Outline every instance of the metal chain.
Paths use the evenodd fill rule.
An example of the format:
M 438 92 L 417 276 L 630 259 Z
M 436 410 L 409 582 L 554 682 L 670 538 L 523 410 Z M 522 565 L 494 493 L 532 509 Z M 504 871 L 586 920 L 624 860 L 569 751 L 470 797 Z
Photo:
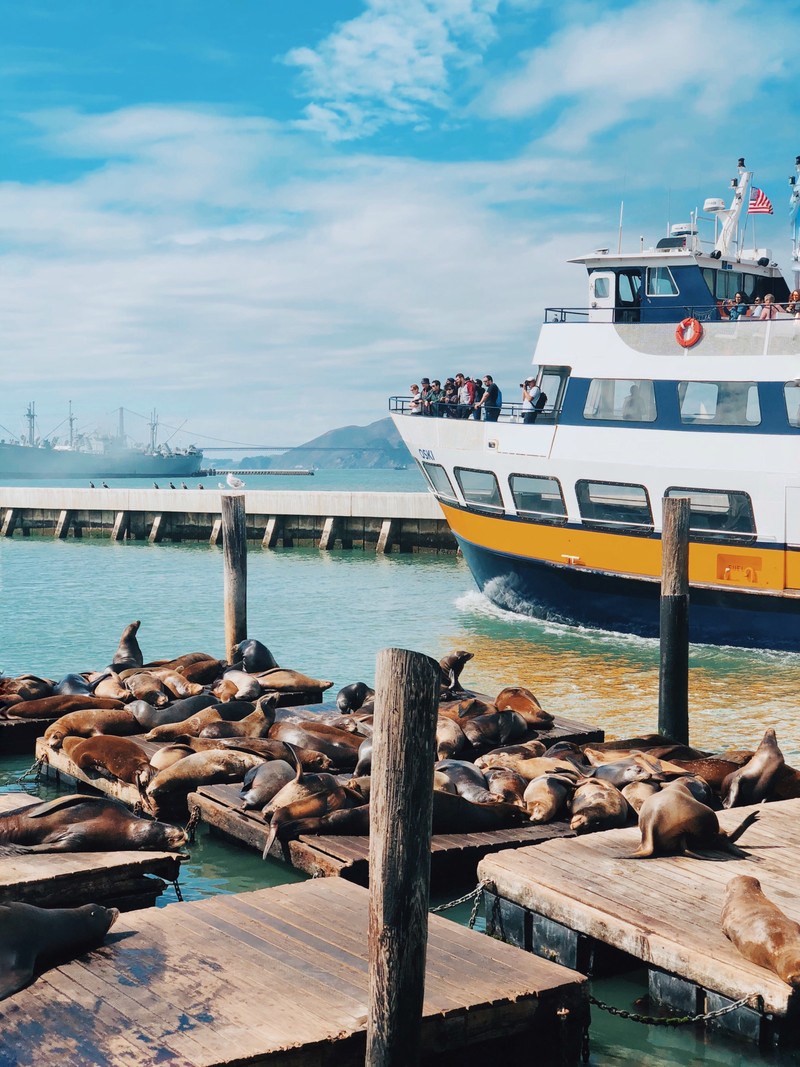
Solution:
M 17 778 L 15 784 L 23 785 L 26 779 L 32 775 L 34 784 L 38 784 L 41 778 L 43 766 L 48 762 L 47 755 L 44 755 L 36 760 L 29 769 L 24 772 Z
M 200 821 L 201 813 L 199 806 L 193 806 L 190 810 L 189 818 L 185 827 L 187 838 L 189 844 L 194 844 L 195 840 L 195 830 L 198 823 Z
M 469 929 L 473 929 L 477 920 L 477 916 L 480 905 L 483 890 L 492 883 L 488 881 L 480 881 L 474 889 L 466 894 L 448 903 L 429 908 L 430 913 L 436 913 L 445 911 L 469 901 L 474 898 L 473 905 L 469 921 Z
M 642 1015 L 612 1006 L 602 1002 L 590 995 L 589 1002 L 600 1009 L 620 1018 L 648 1025 L 675 1027 L 710 1020 L 727 1014 L 745 1005 L 751 1000 L 761 1001 L 760 994 L 753 992 L 722 1008 L 712 1011 L 691 1016 L 669 1017 L 664 1018 Z
M 184 899 L 182 893 L 179 883 L 176 878 L 172 883 L 178 902 L 183 902 Z

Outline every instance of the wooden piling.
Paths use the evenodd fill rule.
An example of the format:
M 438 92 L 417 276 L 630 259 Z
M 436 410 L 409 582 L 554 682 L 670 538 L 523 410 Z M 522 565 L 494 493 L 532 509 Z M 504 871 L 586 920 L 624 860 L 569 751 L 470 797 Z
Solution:
M 419 1061 L 428 922 L 433 772 L 439 681 L 439 669 L 426 655 L 400 649 L 384 649 L 377 656 L 371 799 L 369 925 L 368 929 L 369 983 L 366 1064 L 370 1067 L 411 1067 Z
M 689 744 L 688 708 L 689 581 L 688 568 L 690 502 L 687 496 L 663 499 L 662 542 L 662 576 L 660 606 L 660 655 L 658 731 L 679 743 Z
M 223 555 L 224 565 L 224 594 L 225 644 L 228 661 L 233 662 L 236 645 L 247 638 L 247 548 L 245 499 L 242 493 L 222 493 L 221 498 Z

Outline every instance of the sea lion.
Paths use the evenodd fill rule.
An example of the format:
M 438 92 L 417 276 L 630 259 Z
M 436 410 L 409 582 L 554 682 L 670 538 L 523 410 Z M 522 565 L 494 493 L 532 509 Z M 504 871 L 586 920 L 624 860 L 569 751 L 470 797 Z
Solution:
M 321 818 L 343 808 L 367 806 L 362 798 L 353 791 L 337 783 L 334 787 L 318 789 L 308 795 L 275 808 L 270 821 L 270 829 L 262 855 L 265 860 L 277 836 L 283 839 L 287 828 L 302 820 L 313 818 Z M 274 802 L 274 799 L 262 809 L 266 812 Z M 283 788 L 289 789 L 291 784 Z
M 42 678 L 32 675 L 21 675 L 16 677 L 0 678 L 0 705 L 7 706 L 18 702 L 41 699 L 53 695 L 53 687 L 55 683 L 51 680 Z
M 721 850 L 742 858 L 748 855 L 734 843 L 757 818 L 757 812 L 750 813 L 737 828 L 729 833 L 720 829 L 717 814 L 706 805 L 695 799 L 684 780 L 680 779 L 667 785 L 643 803 L 638 816 L 641 844 L 630 858 L 642 858 L 673 854 L 685 854 L 697 857 L 697 850 Z
M 373 746 L 373 741 L 371 737 L 363 740 L 358 750 L 358 760 L 354 772 L 354 776 L 358 777 L 371 775 L 371 766 Z
M 203 709 L 187 719 L 177 723 L 170 723 L 155 727 L 144 736 L 146 741 L 173 741 L 180 737 L 189 736 L 199 737 L 202 729 L 214 722 L 222 721 L 216 706 Z
M 23 701 L 12 706 L 4 712 L 0 710 L 0 717 L 12 719 L 55 719 L 73 711 L 85 709 L 103 709 L 108 710 L 121 708 L 125 705 L 120 700 L 106 697 L 90 696 L 57 696 L 53 695 L 35 700 Z
M 440 676 L 440 683 L 444 690 L 451 692 L 456 692 L 460 691 L 459 679 L 464 667 L 474 657 L 474 653 L 458 650 L 449 653 L 439 660 Z
M 83 674 L 69 673 L 54 684 L 53 689 L 53 695 L 90 696 L 93 692 L 93 686 Z
M 154 753 L 150 760 L 151 767 L 156 771 L 163 770 L 173 765 L 186 756 L 193 754 L 194 750 L 186 744 L 176 744 L 166 745 Z
M 527 783 L 523 796 L 523 803 L 531 822 L 535 824 L 545 824 L 562 816 L 566 811 L 569 800 L 575 790 L 575 780 L 562 774 L 546 774 L 533 779 Z
M 276 795 L 283 786 L 296 778 L 296 768 L 284 760 L 273 760 L 247 771 L 240 794 L 243 799 L 242 810 L 260 810 Z
M 433 801 L 432 830 L 433 834 L 459 834 L 474 833 L 498 829 L 503 829 L 521 825 L 527 818 L 525 810 L 516 805 L 503 802 L 498 798 L 495 804 L 475 804 L 456 793 L 434 790 Z
M 0 1001 L 22 989 L 32 981 L 37 971 L 45 969 L 49 960 L 63 960 L 79 955 L 101 943 L 119 915 L 118 909 L 89 904 L 74 908 L 42 908 L 22 902 L 0 903 Z
M 217 783 L 242 781 L 248 770 L 264 762 L 263 758 L 255 754 L 233 750 L 214 749 L 209 751 L 196 752 L 165 769 L 158 772 L 147 786 L 146 793 L 152 807 L 157 808 L 160 802 L 165 796 L 178 792 L 186 795 L 200 785 Z
M 370 809 L 368 803 L 354 807 L 337 809 L 321 816 L 282 821 L 278 836 L 283 840 L 290 840 L 303 835 L 341 835 L 368 836 L 370 828 Z
M 109 669 L 101 673 L 90 673 L 89 679 L 93 687 L 92 691 L 94 696 L 115 699 L 127 703 L 133 699 L 132 694 L 122 683 L 117 673 Z
M 469 747 L 469 743 L 464 732 L 456 721 L 442 716 L 437 716 L 436 737 L 437 759 L 457 758 Z
M 714 755 L 700 759 L 685 760 L 681 759 L 675 759 L 675 765 L 683 769 L 689 774 L 702 777 L 714 791 L 720 792 L 724 781 L 743 765 Z
M 135 701 L 127 706 L 143 730 L 151 730 L 161 725 L 180 722 L 202 710 L 217 704 L 217 698 L 210 693 L 202 693 L 195 696 L 176 701 L 162 708 L 156 708 L 145 701 Z
M 124 683 L 133 695 L 134 699 L 143 701 L 157 708 L 163 707 L 168 704 L 172 696 L 166 689 L 158 677 L 148 672 L 139 671 L 125 679 Z
M 501 802 L 502 798 L 490 792 L 488 788 L 486 779 L 481 771 L 474 764 L 461 760 L 448 759 L 437 761 L 434 765 L 434 770 L 444 775 L 455 788 L 459 795 L 474 804 L 493 804 Z
M 87 738 L 71 736 L 63 738 L 62 749 L 71 760 L 82 770 L 95 772 L 104 777 L 114 779 L 138 786 L 140 790 L 144 788 L 156 772 L 143 748 L 127 737 L 99 735 Z
M 544 744 L 536 739 L 513 745 L 498 747 L 491 752 L 478 757 L 474 762 L 480 769 L 485 770 L 494 766 L 504 766 L 503 759 L 507 757 L 520 757 L 527 759 L 543 756 L 546 750 Z
M 638 815 L 642 806 L 647 799 L 660 791 L 661 787 L 661 783 L 650 780 L 642 780 L 631 782 L 621 788 L 621 792 L 630 806 Z
M 571 763 L 556 758 L 527 756 L 523 753 L 518 754 L 506 751 L 497 751 L 488 753 L 480 759 L 480 767 L 484 768 L 500 766 L 510 767 L 528 781 L 547 773 L 554 773 L 563 774 L 577 779 L 579 773 Z
M 775 730 L 768 727 L 751 760 L 740 769 L 730 775 L 723 783 L 723 807 L 728 808 L 757 803 L 770 799 L 785 762 L 783 754 L 778 746 Z
M 339 690 L 336 699 L 338 710 L 344 714 L 359 710 L 363 705 L 365 701 L 368 697 L 374 697 L 374 690 L 369 687 L 366 682 L 356 682 L 345 686 Z
M 73 735 L 88 737 L 98 734 L 109 734 L 121 736 L 130 735 L 139 732 L 139 725 L 135 717 L 127 706 L 116 709 L 102 709 L 94 708 L 75 711 L 63 716 L 48 726 L 44 733 L 44 738 L 49 748 L 58 749 L 66 736 Z
M 554 722 L 554 716 L 544 710 L 536 697 L 529 689 L 519 686 L 505 687 L 495 699 L 494 703 L 500 711 L 507 710 L 512 710 L 522 715 L 529 726 L 536 729 L 551 729 Z
M 228 669 L 222 677 L 216 680 L 211 687 L 211 692 L 222 702 L 237 700 L 255 701 L 265 692 L 257 677 L 238 669 Z
M 449 701 L 439 705 L 438 714 L 446 716 L 455 717 L 459 722 L 463 720 L 497 713 L 497 707 L 492 703 L 476 697 L 468 697 L 454 704 Z
M 266 737 L 275 720 L 275 710 L 274 705 L 277 700 L 277 694 L 273 694 L 268 697 L 261 698 L 253 712 L 238 721 L 226 721 L 218 720 L 207 724 L 201 728 L 199 736 L 212 738 L 248 737 L 259 738 Z
M 311 693 L 327 690 L 333 685 L 333 681 L 316 679 L 308 676 L 298 671 L 278 667 L 261 672 L 256 675 L 264 691 L 287 692 L 307 692 Z
M 721 917 L 722 931 L 746 959 L 775 973 L 785 982 L 795 988 L 800 987 L 800 924 L 791 919 L 764 895 L 759 879 L 750 876 L 736 875 L 727 882 Z
M 575 790 L 570 807 L 572 815 L 569 827 L 578 835 L 623 826 L 627 821 L 630 809 L 625 799 L 616 787 L 607 782 L 591 778 L 582 781 Z
M 358 750 L 364 738 L 330 727 L 322 723 L 303 722 L 297 723 L 283 721 L 274 723 L 268 734 L 270 739 L 283 741 L 294 746 L 314 749 L 323 753 L 333 760 L 335 765 L 345 770 L 353 770 L 358 759 Z
M 186 843 L 186 834 L 181 828 L 135 816 L 120 802 L 110 798 L 74 794 L 0 814 L 0 844 L 12 844 L 23 847 L 28 851 L 111 851 L 140 849 L 158 851 L 177 851 Z
M 184 675 L 177 671 L 171 670 L 156 669 L 149 672 L 160 679 L 162 685 L 168 692 L 171 699 L 181 699 L 204 692 L 204 687 L 197 683 L 189 681 Z
M 141 624 L 141 621 L 134 621 L 127 626 L 122 634 L 117 648 L 112 658 L 111 665 L 118 674 L 121 669 L 143 666 L 143 656 L 137 638 L 137 634 Z
M 528 730 L 527 723 L 521 714 L 511 711 L 504 711 L 463 719 L 461 726 L 464 734 L 468 741 L 476 747 L 505 746 L 510 742 L 518 740 L 525 736 Z
M 618 789 L 633 782 L 652 780 L 663 780 L 663 775 L 657 761 L 648 761 L 640 752 L 628 757 L 610 762 L 596 764 L 588 773 L 597 780 L 602 780 L 610 783 Z
M 224 670 L 227 665 L 225 661 L 207 657 L 184 664 L 177 664 L 174 660 L 172 665 L 191 682 L 206 686 L 210 685 L 222 676 Z
M 281 741 L 262 738 L 235 738 L 233 739 L 219 739 L 218 746 L 222 748 L 229 748 L 239 751 L 250 752 L 269 760 L 281 759 L 291 763 L 294 755 L 299 761 L 304 771 L 311 772 L 329 772 L 334 765 L 332 760 L 324 754 L 315 750 L 296 746 L 290 746 Z M 209 739 L 198 739 L 198 744 Z
M 487 770 L 484 775 L 490 793 L 499 797 L 505 802 L 524 807 L 524 795 L 527 784 L 526 780 L 509 768 L 499 767 Z
M 237 654 L 234 658 L 233 666 L 241 664 L 241 668 L 247 673 L 254 674 L 278 667 L 278 663 L 269 649 L 259 641 L 254 639 L 246 639 L 238 644 L 235 650 Z

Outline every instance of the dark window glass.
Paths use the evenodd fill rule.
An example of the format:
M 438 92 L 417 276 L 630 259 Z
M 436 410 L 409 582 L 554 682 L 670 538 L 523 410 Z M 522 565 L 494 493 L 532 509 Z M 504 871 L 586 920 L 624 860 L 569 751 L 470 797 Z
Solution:
M 519 517 L 552 524 L 562 524 L 567 522 L 567 514 L 560 483 L 556 478 L 516 474 L 512 474 L 509 479 L 509 484 Z
M 583 414 L 586 419 L 653 422 L 656 418 L 656 408 L 653 382 L 649 380 L 619 379 L 593 379 L 590 384 Z
M 653 520 L 647 491 L 645 486 L 583 480 L 576 482 L 576 493 L 582 520 L 588 526 L 607 528 L 618 528 L 621 532 L 638 533 L 650 533 L 653 528 Z
M 424 462 L 422 466 L 437 496 L 448 500 L 457 501 L 456 493 L 447 474 L 442 466 L 434 463 Z
M 761 423 L 760 407 L 757 384 L 753 382 L 704 382 L 692 381 L 678 383 L 678 388 L 681 420 L 683 424 L 702 425 L 756 426 Z
M 752 542 L 757 534 L 751 500 L 747 492 L 671 487 L 665 492 L 665 497 L 688 497 L 690 502 L 690 533 L 695 535 L 694 540 L 722 540 L 743 543 Z
M 800 379 L 795 381 L 787 382 L 784 387 L 784 397 L 787 417 L 790 424 L 795 427 L 800 426 Z
M 464 497 L 467 502 L 478 508 L 495 512 L 502 512 L 504 508 L 497 480 L 493 472 L 465 468 L 455 467 L 454 472 Z

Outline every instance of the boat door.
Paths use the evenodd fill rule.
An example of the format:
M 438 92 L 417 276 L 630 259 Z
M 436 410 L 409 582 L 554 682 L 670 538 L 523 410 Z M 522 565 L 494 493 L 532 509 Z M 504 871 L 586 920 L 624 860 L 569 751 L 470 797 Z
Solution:
M 613 271 L 594 271 L 589 276 L 589 322 L 614 322 L 614 312 L 616 301 L 616 277 Z
M 786 488 L 786 516 L 785 589 L 800 589 L 800 488 Z

